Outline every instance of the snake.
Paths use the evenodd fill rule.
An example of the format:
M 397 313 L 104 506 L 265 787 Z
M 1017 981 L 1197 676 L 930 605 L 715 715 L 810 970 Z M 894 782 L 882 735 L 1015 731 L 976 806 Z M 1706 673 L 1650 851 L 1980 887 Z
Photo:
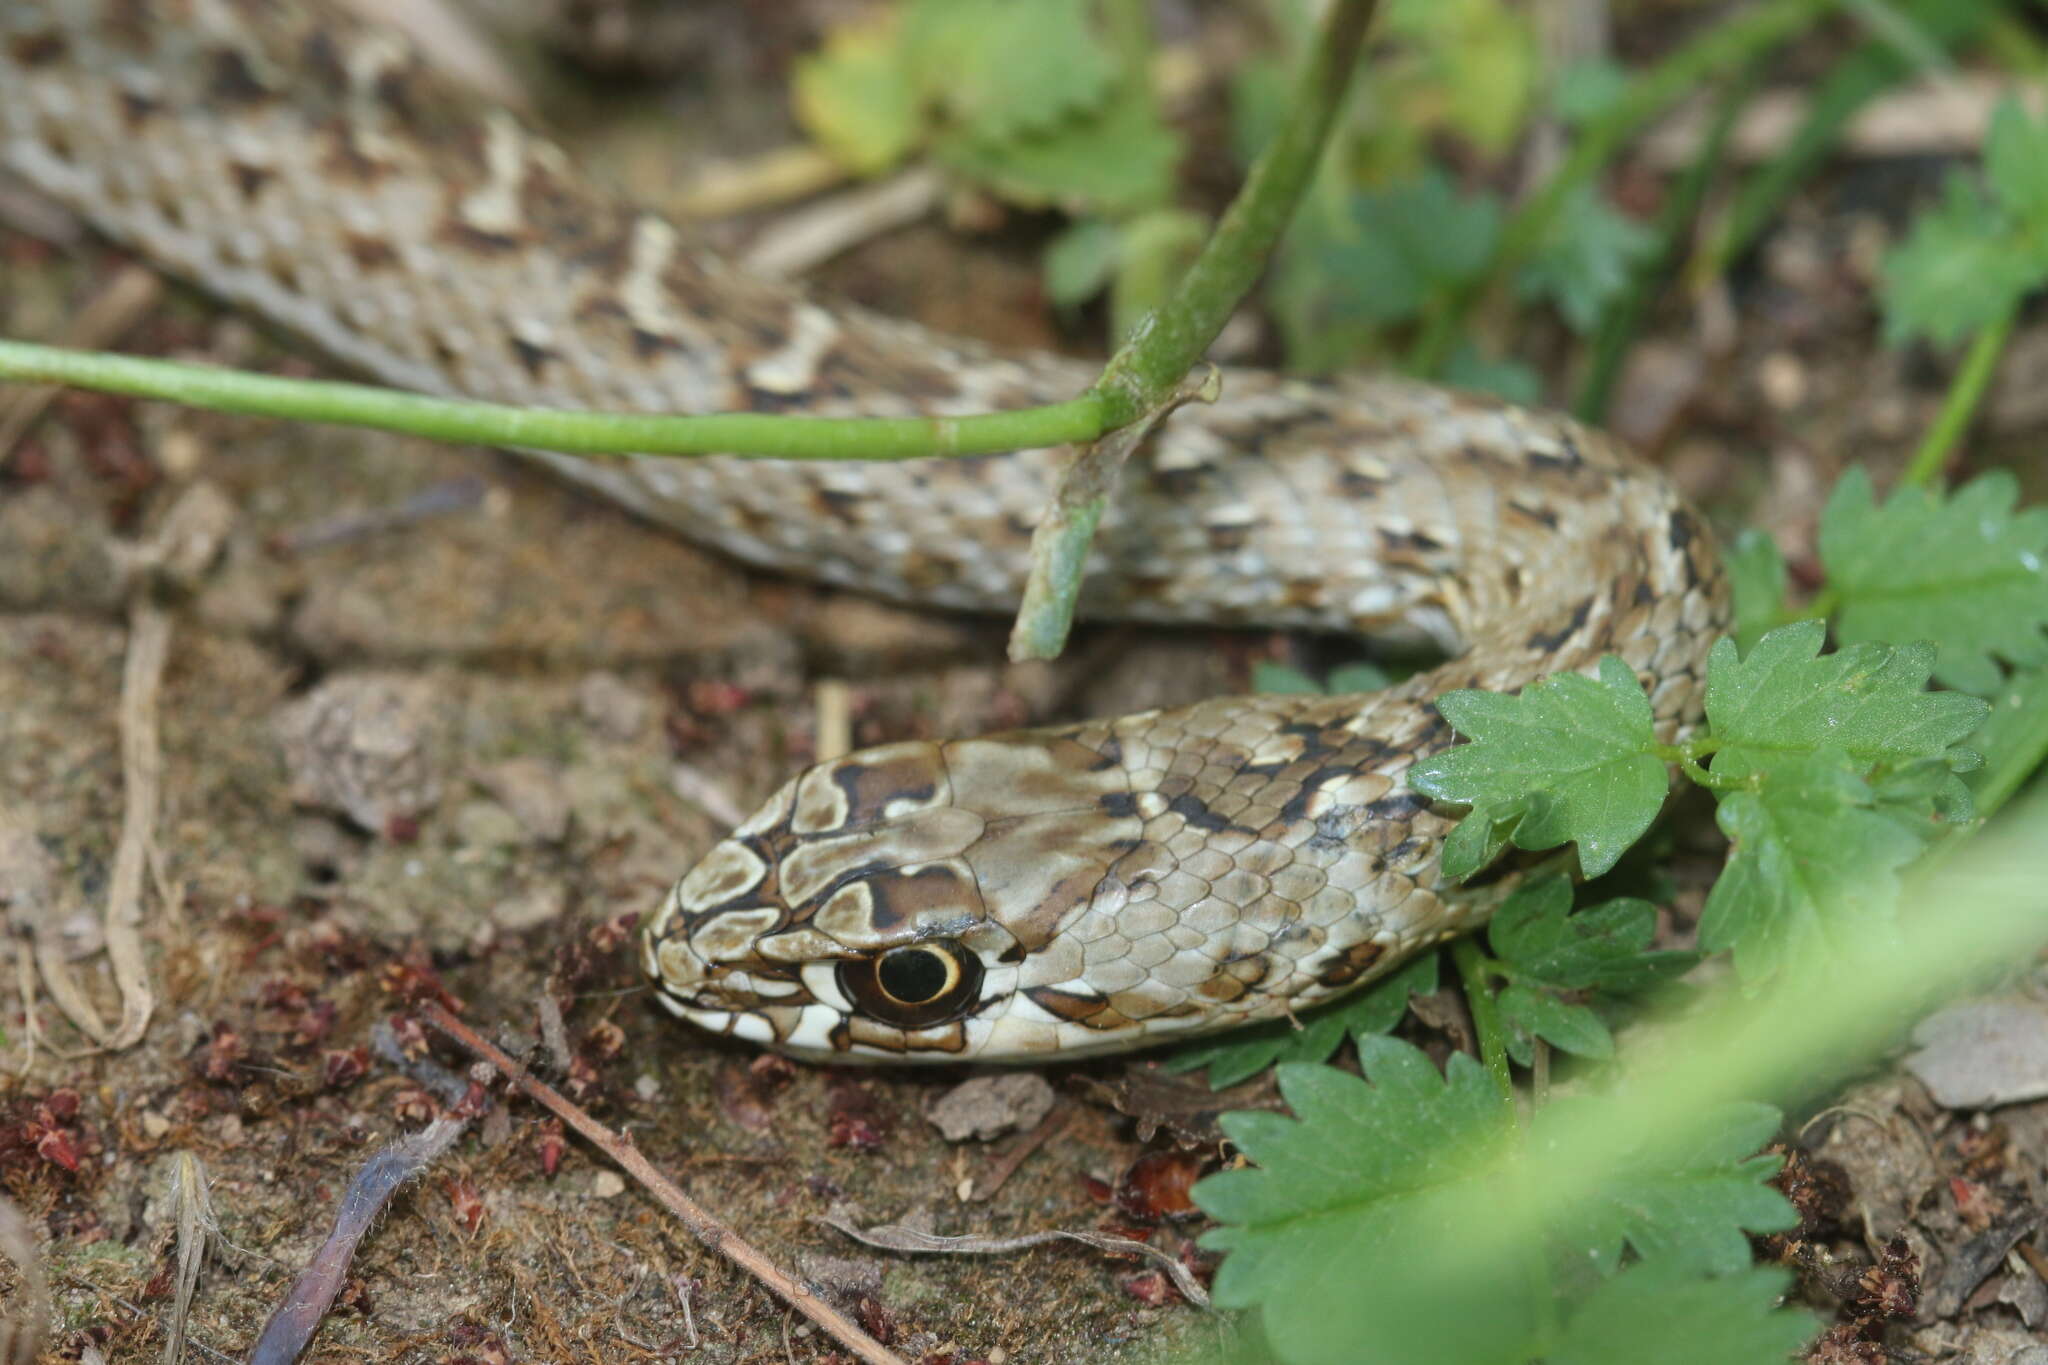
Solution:
M 1514 866 L 1455 884 L 1439 859 L 1457 817 L 1409 788 L 1409 770 L 1457 740 L 1431 701 L 1458 687 L 1507 691 L 1617 655 L 1642 682 L 1663 740 L 1699 723 L 1706 652 L 1729 620 L 1728 587 L 1710 530 L 1665 475 L 1598 431 L 1492 399 L 1392 377 L 1307 378 L 1226 366 L 1216 401 L 1182 407 L 1150 432 L 1122 476 L 1084 567 L 1083 618 L 1347 634 L 1439 651 L 1447 660 L 1377 693 L 1243 696 L 981 737 L 885 744 L 810 766 L 688 868 L 643 924 L 640 958 L 662 1006 L 706 1030 L 819 1061 L 1055 1063 L 1278 1019 L 1371 982 L 1489 917 L 1521 874 Z M 748 273 L 586 175 L 571 152 L 443 75 L 402 38 L 329 5 L 288 0 L 0 0 L 0 167 L 172 275 L 291 333 L 346 368 L 402 389 L 559 408 L 939 418 L 1072 399 L 1096 378 L 1085 361 L 951 337 Z M 524 454 L 571 483 L 742 563 L 937 611 L 1000 612 L 1015 606 L 1029 570 L 1031 536 L 1070 452 L 1044 448 L 968 458 L 859 463 Z

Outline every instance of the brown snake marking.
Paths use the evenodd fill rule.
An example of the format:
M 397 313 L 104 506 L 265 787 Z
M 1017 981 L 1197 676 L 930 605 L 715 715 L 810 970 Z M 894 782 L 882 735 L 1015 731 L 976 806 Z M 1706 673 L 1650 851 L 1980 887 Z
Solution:
M 1319 384 L 1234 369 L 1219 403 L 1174 414 L 1133 465 L 1096 541 L 1082 610 L 1099 617 L 1357 631 L 1436 642 L 1459 653 L 1450 663 L 1383 693 L 1348 697 L 1246 697 L 983 739 L 891 745 L 811 768 L 684 876 L 650 924 L 643 953 L 664 1005 L 706 1027 L 822 1058 L 1033 1061 L 1103 1052 L 1277 1016 L 1363 982 L 1485 917 L 1507 883 L 1449 889 L 1434 870 L 1448 821 L 1404 789 L 1408 766 L 1451 740 L 1428 699 L 1453 686 L 1505 689 L 1617 653 L 1643 678 L 1667 738 L 1697 720 L 1704 651 L 1726 621 L 1725 583 L 1708 534 L 1666 481 L 1603 437 L 1560 419 L 1399 381 L 1352 378 Z M 1094 377 L 1087 365 L 955 340 L 751 278 L 690 244 L 680 231 L 589 186 L 563 150 L 453 93 L 398 40 L 325 10 L 271 0 L 0 0 L 0 164 L 169 270 L 302 335 L 348 365 L 399 387 L 566 407 L 874 415 L 958 414 L 1072 397 Z M 882 465 L 532 457 L 642 515 L 750 562 L 938 608 L 1004 611 L 1018 598 L 1030 528 L 1051 491 L 1061 451 Z

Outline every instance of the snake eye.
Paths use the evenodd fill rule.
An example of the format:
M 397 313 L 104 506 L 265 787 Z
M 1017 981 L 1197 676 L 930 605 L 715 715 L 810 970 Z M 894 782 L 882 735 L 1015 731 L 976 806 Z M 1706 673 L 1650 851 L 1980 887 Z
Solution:
M 838 965 L 838 980 L 843 991 L 863 1012 L 884 1023 L 903 1028 L 924 1028 L 947 1022 L 964 1013 L 976 1001 L 983 970 L 979 958 L 951 939 L 933 939 L 887 950 L 878 956 L 844 961 Z

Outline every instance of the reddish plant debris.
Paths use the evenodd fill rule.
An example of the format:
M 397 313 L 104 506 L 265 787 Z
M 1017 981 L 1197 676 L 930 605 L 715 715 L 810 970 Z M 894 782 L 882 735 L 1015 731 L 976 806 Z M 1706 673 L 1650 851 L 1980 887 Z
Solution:
M 856 1304 L 856 1315 L 862 1327 L 867 1333 L 885 1346 L 893 1343 L 897 1335 L 895 1318 L 875 1296 L 865 1294 L 860 1296 Z
M 582 1053 L 596 1061 L 610 1061 L 619 1056 L 624 1049 L 626 1038 L 624 1030 L 614 1021 L 606 1019 L 597 1022 L 585 1032 L 581 1046 Z
M 1127 1216 L 1147 1222 L 1185 1219 L 1199 1213 L 1190 1196 L 1192 1186 L 1208 1164 L 1199 1152 L 1163 1150 L 1143 1154 L 1128 1167 L 1117 1183 L 1114 1196 L 1116 1207 Z
M 1163 1271 L 1151 1270 L 1124 1277 L 1119 1282 L 1120 1287 L 1129 1295 L 1148 1307 L 1161 1307 L 1178 1299 L 1178 1295 L 1167 1275 Z
M 600 1083 L 595 1066 L 587 1056 L 579 1053 L 571 1057 L 561 1087 L 564 1093 L 579 1103 L 588 1106 L 599 1096 Z
M 558 1172 L 567 1147 L 563 1124 L 558 1118 L 542 1119 L 536 1126 L 537 1144 L 543 1175 L 552 1180 Z
M 1107 1181 L 1092 1175 L 1083 1175 L 1082 1186 L 1085 1193 L 1092 1201 L 1099 1205 L 1109 1205 L 1115 1196 L 1115 1188 Z
M 387 1021 L 391 1035 L 401 1054 L 409 1060 L 416 1060 L 427 1055 L 430 1044 L 425 1028 L 418 1018 L 408 1013 L 396 1013 L 389 1016 Z
M 1848 1176 L 1837 1163 L 1816 1158 L 1803 1148 L 1774 1143 L 1765 1148 L 1766 1153 L 1782 1157 L 1784 1163 L 1770 1183 L 1786 1196 L 1800 1217 L 1800 1225 L 1796 1235 L 1809 1238 L 1823 1235 L 1838 1226 L 1850 1194 Z
M 378 975 L 378 984 L 383 991 L 398 997 L 408 1005 L 414 1007 L 430 1003 L 439 1005 L 458 1017 L 465 1012 L 464 1004 L 450 992 L 437 973 L 431 969 L 406 963 L 386 963 Z
M 872 1097 L 865 1088 L 853 1083 L 838 1081 L 831 1085 L 828 1094 L 827 1142 L 829 1146 L 865 1153 L 879 1151 L 885 1144 L 888 1128 L 877 1111 Z
M 226 1021 L 217 1021 L 213 1027 L 212 1035 L 195 1062 L 199 1072 L 206 1080 L 218 1083 L 230 1081 L 239 1067 L 250 1056 L 246 1039 Z
M 475 1184 L 468 1180 L 452 1178 L 445 1182 L 445 1188 L 452 1208 L 464 1231 L 472 1235 L 477 1232 L 485 1216 L 485 1207 L 479 1191 Z
M 1960 1177 L 1951 1177 L 1947 1183 L 1958 1214 L 1965 1226 L 1973 1232 L 1982 1232 L 1998 1219 L 2005 1209 L 2005 1201 L 1989 1186 Z
M 1882 1345 L 1862 1339 L 1853 1325 L 1839 1324 L 1825 1331 L 1802 1358 L 1809 1365 L 1887 1365 L 1889 1354 Z
M 1859 1294 L 1850 1306 L 1859 1318 L 1909 1320 L 1918 1312 L 1921 1287 L 1919 1261 L 1903 1237 L 1895 1237 L 1884 1247 L 1877 1264 L 1867 1268 L 1858 1279 Z
M 774 1127 L 774 1118 L 771 1102 L 773 1088 L 763 1085 L 752 1069 L 735 1063 L 728 1063 L 720 1067 L 713 1079 L 713 1095 L 721 1114 L 736 1126 L 750 1133 L 765 1134 Z
M 501 1334 L 485 1326 L 466 1320 L 460 1320 L 451 1325 L 448 1335 L 449 1344 L 461 1354 L 443 1357 L 443 1365 L 509 1365 L 511 1355 L 508 1344 Z
M 360 1080 L 367 1072 L 370 1054 L 367 1048 L 359 1046 L 351 1049 L 329 1049 L 322 1053 L 322 1083 L 328 1090 L 345 1089 Z
M 394 1117 L 408 1126 L 416 1126 L 431 1121 L 437 1113 L 437 1107 L 431 1095 L 423 1088 L 415 1084 L 406 1084 L 393 1093 L 391 1105 Z
M 394 814 L 387 818 L 381 831 L 384 838 L 391 844 L 408 845 L 418 842 L 421 832 L 420 820 L 415 816 L 410 814 Z
M 707 679 L 688 683 L 684 695 L 685 703 L 691 712 L 702 717 L 713 718 L 731 715 L 751 704 L 753 697 L 748 689 L 727 680 Z

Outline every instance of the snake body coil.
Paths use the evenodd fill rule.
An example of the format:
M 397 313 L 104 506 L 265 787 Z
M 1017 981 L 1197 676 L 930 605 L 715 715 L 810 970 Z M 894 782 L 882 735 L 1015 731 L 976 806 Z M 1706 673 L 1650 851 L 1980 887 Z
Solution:
M 1452 739 L 1428 699 L 1452 687 L 1510 688 L 1617 653 L 1643 678 L 1666 737 L 1697 719 L 1704 653 L 1726 618 L 1724 581 L 1708 535 L 1665 480 L 1604 438 L 1561 419 L 1394 380 L 1310 382 L 1233 369 L 1218 403 L 1171 416 L 1134 461 L 1097 537 L 1082 612 L 1094 617 L 1335 629 L 1432 640 L 1456 651 L 1452 662 L 1383 693 L 1344 697 L 1247 697 L 984 739 L 886 746 L 821 765 L 797 777 L 683 878 L 648 927 L 644 957 L 665 1005 L 706 1027 L 822 1058 L 1033 1061 L 1103 1052 L 1277 1016 L 1368 980 L 1485 916 L 1503 888 L 1452 889 L 1436 873 L 1447 820 L 1404 789 L 1407 768 Z M 0 163 L 162 267 L 301 335 L 361 372 L 420 391 L 565 407 L 898 416 L 966 413 L 1070 398 L 1093 379 L 1088 367 L 1045 355 L 998 352 L 755 280 L 693 246 L 675 227 L 591 188 L 562 149 L 457 96 L 399 40 L 324 10 L 268 0 L 0 0 Z M 646 517 L 747 561 L 905 601 L 1000 612 L 1017 601 L 1032 524 L 1053 488 L 1061 451 L 877 465 L 532 457 Z

